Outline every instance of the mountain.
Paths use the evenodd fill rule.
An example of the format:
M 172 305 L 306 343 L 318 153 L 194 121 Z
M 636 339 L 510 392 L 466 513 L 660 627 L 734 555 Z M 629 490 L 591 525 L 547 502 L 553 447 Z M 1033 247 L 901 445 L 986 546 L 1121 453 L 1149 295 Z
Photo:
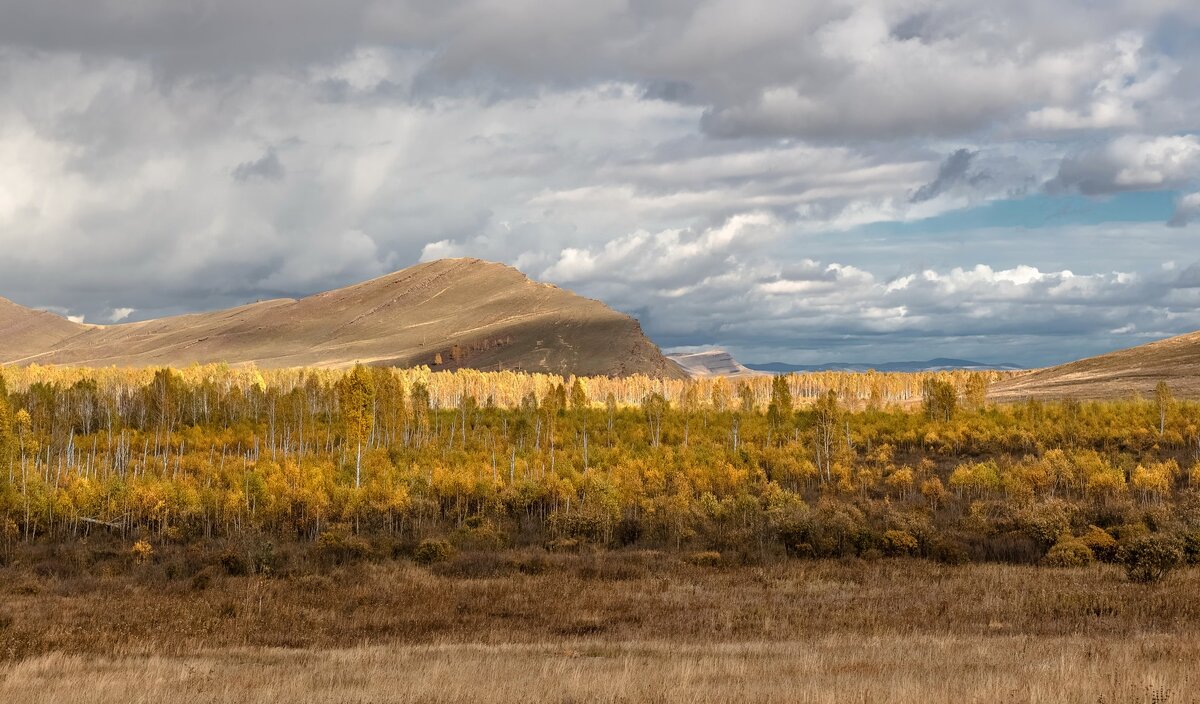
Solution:
M 252 363 L 269 368 L 305 366 L 342 367 L 358 363 L 400 366 L 430 365 L 438 369 L 470 368 L 589 375 L 647 375 L 682 379 L 685 374 L 646 337 L 635 320 L 600 303 L 549 284 L 534 282 L 512 267 L 474 259 L 451 259 L 423 263 L 370 281 L 296 300 L 284 299 L 263 301 L 226 310 L 108 326 L 77 325 L 53 315 L 10 305 L 0 311 L 0 327 L 11 317 L 13 329 L 25 331 L 13 341 L 0 335 L 0 362 L 100 366 L 179 366 L 194 363 Z
M 1072 398 L 1077 399 L 1109 399 L 1127 397 L 1135 393 L 1150 396 L 1160 381 L 1165 381 L 1177 396 L 1192 398 L 1200 397 L 1200 331 L 1024 374 L 993 384 L 988 396 L 997 401 L 1018 400 L 1027 398 L 1046 399 Z
M 719 377 L 732 377 L 755 376 L 761 374 L 742 365 L 726 351 L 714 349 L 700 352 L 688 353 L 675 353 L 667 355 L 668 359 L 676 363 L 690 376 L 694 378 Z
M 913 361 L 882 363 L 831 363 L 811 365 L 796 365 L 781 363 L 747 364 L 750 369 L 764 372 L 777 373 L 831 371 L 864 372 L 871 370 L 883 372 L 916 372 L 927 371 L 972 370 L 983 371 L 987 370 L 1008 371 L 1022 370 L 1020 366 L 1009 363 L 990 364 L 951 358 L 937 358 L 925 361 Z

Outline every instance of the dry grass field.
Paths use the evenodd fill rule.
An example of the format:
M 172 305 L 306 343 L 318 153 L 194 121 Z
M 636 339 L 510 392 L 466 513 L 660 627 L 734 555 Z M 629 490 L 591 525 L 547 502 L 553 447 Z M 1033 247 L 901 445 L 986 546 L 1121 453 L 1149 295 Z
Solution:
M 290 577 L 229 577 L 183 580 L 148 564 L 120 574 L 92 575 L 13 566 L 0 571 L 0 701 L 9 702 L 560 702 L 1199 702 L 1195 663 L 1200 662 L 1200 570 L 1185 570 L 1156 585 L 1132 585 L 1111 565 L 1064 570 L 1000 565 L 943 566 L 917 560 L 788 562 L 760 567 L 706 568 L 651 552 L 541 556 L 531 552 L 500 556 L 465 555 L 431 569 L 404 562 L 363 563 Z
M 6 669 L 0 696 L 14 704 L 86 701 L 95 704 L 154 701 L 163 704 L 258 702 L 312 704 L 331 702 L 416 702 L 499 704 L 585 702 L 809 702 L 813 703 L 880 702 L 915 704 L 978 702 L 1195 702 L 1200 681 L 1194 666 L 1200 659 L 1200 638 L 1143 637 L 1115 640 L 1092 637 L 973 636 L 871 636 L 835 635 L 806 641 L 677 645 L 666 642 L 567 641 L 541 644 L 485 645 L 375 646 L 330 650 L 224 649 L 181 656 L 75 656 L 56 654 L 31 659 Z

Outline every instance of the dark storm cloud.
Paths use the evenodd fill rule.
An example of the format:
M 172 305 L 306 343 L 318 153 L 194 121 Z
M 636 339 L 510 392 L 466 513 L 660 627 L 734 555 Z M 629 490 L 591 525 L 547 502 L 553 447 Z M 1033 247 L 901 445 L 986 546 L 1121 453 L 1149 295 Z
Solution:
M 945 192 L 954 186 L 972 181 L 977 182 L 986 178 L 983 174 L 968 175 L 968 171 L 974 158 L 977 153 L 964 148 L 957 150 L 947 157 L 939 168 L 937 176 L 934 180 L 922 186 L 911 196 L 910 202 L 917 203 L 929 200 Z
M 363 0 L 348 0 L 332 3 L 321 0 L 208 0 L 204 2 L 169 0 L 145 0 L 140 2 L 59 0 L 0 0 L 0 44 L 38 51 L 63 52 L 147 61 L 167 73 L 239 73 L 267 65 L 292 69 L 299 63 L 326 58 L 355 46 L 363 37 L 363 15 L 368 3 Z
M 255 178 L 270 181 L 279 181 L 285 176 L 285 169 L 273 147 L 257 160 L 244 162 L 238 165 L 232 172 L 233 177 L 240 181 L 249 181 Z
M 656 80 L 649 82 L 643 93 L 644 98 L 650 100 L 661 100 L 673 102 L 688 102 L 695 97 L 696 92 L 694 86 L 684 81 Z

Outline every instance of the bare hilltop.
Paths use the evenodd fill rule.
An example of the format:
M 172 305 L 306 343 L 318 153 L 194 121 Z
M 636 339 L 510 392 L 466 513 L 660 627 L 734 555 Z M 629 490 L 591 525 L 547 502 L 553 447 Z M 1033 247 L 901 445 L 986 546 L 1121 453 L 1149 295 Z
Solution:
M 685 374 L 644 335 L 637 321 L 596 301 L 549 284 L 534 282 L 512 267 L 476 259 L 447 259 L 424 263 L 362 283 L 298 299 L 269 300 L 225 310 L 113 325 L 86 325 L 0 299 L 0 363 L 138 367 L 204 363 L 255 364 L 262 367 L 346 367 L 357 363 L 398 366 L 428 365 L 440 369 L 470 368 L 584 375 L 681 377 Z

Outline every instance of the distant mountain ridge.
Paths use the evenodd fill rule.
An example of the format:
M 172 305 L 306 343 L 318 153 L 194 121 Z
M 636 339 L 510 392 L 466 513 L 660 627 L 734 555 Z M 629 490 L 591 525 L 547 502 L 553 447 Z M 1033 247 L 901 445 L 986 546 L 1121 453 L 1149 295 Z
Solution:
M 864 372 L 871 370 L 883 372 L 913 372 L 962 370 L 985 371 L 1019 371 L 1025 369 L 1019 365 L 1008 363 L 984 363 L 968 360 L 949 358 L 936 358 L 924 361 L 910 361 L 883 363 L 831 363 L 808 365 L 798 365 L 774 362 L 758 364 L 750 363 L 745 364 L 748 369 L 770 373 L 796 373 L 826 371 Z
M 643 334 L 639 322 L 604 305 L 553 285 L 534 282 L 513 267 L 475 259 L 447 259 L 419 264 L 369 281 L 303 298 L 264 301 L 226 310 L 104 326 L 78 324 L 52 314 L 28 308 L 0 299 L 0 364 L 53 364 L 100 367 L 182 366 L 193 363 L 255 364 L 265 368 L 312 366 L 343 367 L 359 363 L 396 366 L 428 365 L 437 369 L 469 368 L 583 375 L 620 376 L 639 374 L 676 379 L 686 375 Z

